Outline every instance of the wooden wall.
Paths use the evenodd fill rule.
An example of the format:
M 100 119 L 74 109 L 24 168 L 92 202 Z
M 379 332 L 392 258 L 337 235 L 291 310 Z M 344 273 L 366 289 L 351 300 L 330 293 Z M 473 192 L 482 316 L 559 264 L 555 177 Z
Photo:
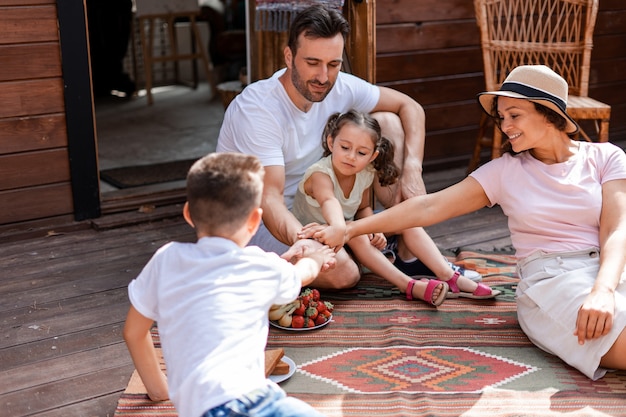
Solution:
M 0 225 L 27 220 L 73 214 L 73 201 L 71 188 L 61 60 L 55 0 L 1 0 L 0 5 L 0 137 Z
M 379 85 L 395 88 L 411 96 L 424 106 L 426 114 L 426 134 L 425 167 L 441 165 L 466 165 L 476 137 L 480 111 L 475 99 L 476 94 L 484 90 L 479 34 L 475 19 L 472 0 L 376 0 L 376 38 L 377 42 L 376 81 Z M 594 49 L 592 55 L 589 95 L 612 106 L 610 133 L 611 141 L 626 141 L 626 2 L 622 0 L 600 0 L 600 7 L 594 35 Z

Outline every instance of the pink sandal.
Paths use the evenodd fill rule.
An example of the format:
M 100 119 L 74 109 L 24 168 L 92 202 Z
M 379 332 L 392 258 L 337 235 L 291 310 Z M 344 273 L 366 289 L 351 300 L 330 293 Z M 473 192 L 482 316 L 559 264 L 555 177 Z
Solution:
M 449 287 L 447 283 L 439 280 L 429 279 L 427 285 L 424 295 L 424 301 L 436 307 L 442 304 L 448 294 Z M 407 300 L 413 300 L 414 298 L 412 294 L 413 287 L 417 281 L 415 279 L 411 279 L 407 286 L 406 292 L 406 296 Z M 440 292 L 438 297 L 434 300 L 432 299 L 435 288 L 441 284 L 443 284 L 443 287 Z
M 455 271 L 451 278 L 446 282 L 451 290 L 447 293 L 447 298 L 461 298 L 461 297 L 473 299 L 489 299 L 494 297 L 501 293 L 499 290 L 494 290 L 482 283 L 478 283 L 476 289 L 473 293 L 465 292 L 461 291 L 457 284 L 458 279 L 461 275 L 459 271 Z

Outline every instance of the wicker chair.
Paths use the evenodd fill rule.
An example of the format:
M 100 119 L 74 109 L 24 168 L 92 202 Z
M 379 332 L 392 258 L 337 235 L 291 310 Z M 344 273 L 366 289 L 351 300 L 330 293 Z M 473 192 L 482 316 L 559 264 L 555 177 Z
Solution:
M 588 97 L 588 85 L 593 34 L 598 8 L 598 0 L 474 0 L 477 21 L 480 31 L 486 89 L 490 91 L 497 90 L 510 71 L 517 66 L 527 64 L 545 64 L 565 78 L 569 86 L 567 109 L 569 115 L 576 120 L 593 120 L 599 142 L 607 142 L 611 106 Z M 479 132 L 473 155 L 468 168 L 469 173 L 479 165 L 482 148 L 487 147 L 491 148 L 491 159 L 501 156 L 502 134 L 495 126 L 492 135 L 488 135 L 488 127 L 494 124 L 484 112 L 480 122 Z M 587 141 L 591 141 L 590 136 L 581 129 L 580 135 Z

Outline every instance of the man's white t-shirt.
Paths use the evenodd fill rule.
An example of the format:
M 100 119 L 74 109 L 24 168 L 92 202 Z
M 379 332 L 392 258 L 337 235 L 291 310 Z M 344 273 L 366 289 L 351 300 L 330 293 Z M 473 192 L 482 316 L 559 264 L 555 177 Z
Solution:
M 217 152 L 236 152 L 254 155 L 260 159 L 263 166 L 284 166 L 286 175 L 284 193 L 286 206 L 291 209 L 298 184 L 307 168 L 319 160 L 323 156 L 322 141 L 323 131 L 329 117 L 335 112 L 345 112 L 351 109 L 367 113 L 371 112 L 378 102 L 380 95 L 379 88 L 359 78 L 346 73 L 340 72 L 335 84 L 328 95 L 323 101 L 314 103 L 308 112 L 304 112 L 297 108 L 290 99 L 278 78 L 285 72 L 285 68 L 275 73 L 271 78 L 255 82 L 249 85 L 231 102 L 225 114 L 217 145 Z
M 284 304 L 296 300 L 302 285 L 295 272 L 295 266 L 273 254 L 252 246 L 241 248 L 228 239 L 207 236 L 196 243 L 169 243 L 158 250 L 136 279 L 128 287 L 130 302 L 139 313 L 157 322 L 163 353 L 167 368 L 170 396 L 181 417 L 198 417 L 208 410 L 256 389 L 266 386 L 268 382 L 265 377 L 264 354 L 268 333 L 268 311 L 272 304 Z

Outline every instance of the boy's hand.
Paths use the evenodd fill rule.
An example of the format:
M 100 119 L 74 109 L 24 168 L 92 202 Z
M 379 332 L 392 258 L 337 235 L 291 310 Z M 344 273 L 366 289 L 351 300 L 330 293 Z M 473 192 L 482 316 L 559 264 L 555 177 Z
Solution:
M 335 266 L 336 261 L 335 256 L 335 251 L 327 245 L 324 245 L 319 248 L 315 249 L 310 247 L 306 248 L 304 252 L 304 256 L 313 259 L 321 265 L 321 271 L 323 272 Z
M 324 249 L 323 252 L 326 253 L 326 249 L 332 252 L 332 257 L 329 258 L 325 257 L 323 261 L 322 272 L 324 272 L 335 267 L 336 263 L 334 252 L 331 249 L 324 246 L 320 243 L 311 239 L 301 239 L 294 243 L 286 252 L 281 255 L 282 258 L 294 264 L 303 257 L 310 257 L 309 253 L 313 253 L 316 251 Z

